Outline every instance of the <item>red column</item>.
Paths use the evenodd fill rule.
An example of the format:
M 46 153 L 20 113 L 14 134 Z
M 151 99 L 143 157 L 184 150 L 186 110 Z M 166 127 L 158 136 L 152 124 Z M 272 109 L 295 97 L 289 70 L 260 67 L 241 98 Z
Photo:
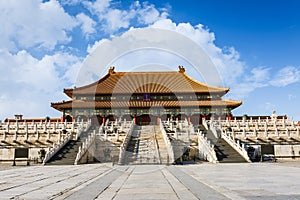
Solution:
M 188 116 L 188 124 L 190 124 L 191 120 L 191 118 L 189 114 Z
M 134 124 L 136 124 L 136 115 L 134 115 Z
M 102 119 L 102 125 L 105 125 L 106 117 L 105 119 L 105 115 Z

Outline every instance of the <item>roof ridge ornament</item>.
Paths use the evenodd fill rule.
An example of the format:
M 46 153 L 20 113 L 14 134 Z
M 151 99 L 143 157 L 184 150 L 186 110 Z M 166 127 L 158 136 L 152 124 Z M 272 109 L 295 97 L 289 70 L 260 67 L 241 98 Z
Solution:
M 115 67 L 113 66 L 111 67 L 110 67 L 108 71 L 110 75 L 115 73 L 114 69 L 115 71 Z
M 182 66 L 178 66 L 179 70 L 179 73 L 185 73 L 185 68 Z

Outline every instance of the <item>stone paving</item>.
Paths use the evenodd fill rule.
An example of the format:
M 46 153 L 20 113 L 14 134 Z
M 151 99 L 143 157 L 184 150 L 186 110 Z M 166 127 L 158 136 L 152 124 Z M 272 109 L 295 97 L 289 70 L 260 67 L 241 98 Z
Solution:
M 251 163 L 229 164 L 211 164 L 207 163 L 176 166 L 150 165 L 113 166 L 110 164 L 95 164 L 72 166 L 50 166 L 6 167 L 0 166 L 0 199 L 109 199 L 186 199 L 190 200 L 195 199 L 300 199 L 300 162 L 292 162 L 290 163 Z

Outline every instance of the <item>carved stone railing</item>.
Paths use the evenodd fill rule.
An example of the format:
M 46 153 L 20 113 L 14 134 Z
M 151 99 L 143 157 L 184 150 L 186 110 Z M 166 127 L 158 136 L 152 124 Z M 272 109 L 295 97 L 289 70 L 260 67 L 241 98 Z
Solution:
M 281 119 L 275 118 L 271 119 L 267 119 L 261 120 L 263 119 L 253 120 L 254 119 L 246 120 L 236 120 L 236 118 L 233 120 L 216 120 L 212 122 L 212 120 L 205 121 L 205 123 L 210 124 L 217 124 L 219 129 L 225 130 L 236 137 L 240 137 L 244 138 L 251 137 L 263 137 L 267 138 L 272 137 L 285 137 L 292 138 L 290 137 L 299 138 L 300 136 L 300 126 L 292 120 L 283 118 Z
M 61 130 L 65 130 L 71 132 L 75 130 L 78 123 L 79 122 L 56 122 L 52 123 L 48 122 L 38 122 L 40 123 L 25 121 L 27 122 L 18 122 L 18 121 L 13 123 L 11 122 L 1 123 L 0 128 L 0 133 L 3 132 L 9 133 L 11 132 L 26 133 L 47 132 L 45 131 L 55 132 Z
M 214 149 L 214 145 L 211 144 L 207 139 L 202 132 L 198 132 L 198 140 L 199 158 L 205 160 L 206 160 L 212 163 L 218 163 L 218 161 L 215 150 Z
M 217 132 L 219 131 L 216 131 L 220 129 L 220 124 L 218 122 L 214 121 L 211 120 L 209 124 L 209 128 L 212 132 L 214 134 L 215 138 L 220 138 L 221 136 L 221 134 Z
M 68 136 L 64 138 L 62 142 L 59 141 L 58 143 L 52 145 L 54 146 L 50 148 L 49 149 L 47 152 L 43 161 L 43 165 L 45 165 L 55 154 L 69 142 L 72 138 L 72 134 L 71 133 L 67 135 Z
M 118 163 L 120 164 L 124 164 L 124 162 L 126 151 L 127 148 L 133 132 L 134 128 L 134 124 L 132 121 L 132 123 L 123 141 L 123 142 L 120 147 L 119 158 L 119 159 Z
M 222 138 L 232 147 L 248 162 L 252 162 L 251 161 L 248 155 L 248 154 L 243 145 L 242 143 L 242 147 L 240 143 L 235 141 L 235 139 L 230 136 L 230 135 L 225 132 L 227 131 L 223 132 L 221 129 L 222 133 Z
M 90 128 L 92 123 L 91 124 L 91 120 L 88 120 L 87 123 L 85 123 L 82 121 L 78 126 L 78 131 L 76 133 L 75 140 L 79 140 L 78 139 L 81 135 L 82 133 L 86 131 Z
M 206 129 L 207 131 L 209 129 L 207 121 L 204 117 L 202 120 L 203 127 L 204 126 Z
M 93 143 L 95 142 L 96 136 L 96 132 L 95 130 L 91 132 L 79 148 L 79 150 L 76 156 L 76 158 L 74 162 L 74 165 L 77 165 L 85 154 L 90 148 Z
M 33 122 L 29 122 L 17 122 L 11 123 L 13 122 L 2 123 L 0 127 L 0 139 L 6 141 L 22 141 L 46 139 L 52 141 L 56 143 L 56 138 L 55 137 L 63 135 L 66 133 L 72 133 L 76 140 L 81 133 L 85 130 L 91 125 L 91 121 L 87 122 L 56 122 L 52 123 L 48 122 L 41 122 L 37 123 Z M 60 136 L 57 140 L 61 140 Z M 76 132 L 76 137 L 75 135 Z
M 160 118 L 159 121 L 160 130 L 161 132 L 166 145 L 169 157 L 169 163 L 174 163 L 175 161 L 173 148 L 171 144 L 171 142 L 165 130 L 162 122 Z
M 75 132 L 76 132 L 76 139 L 78 139 L 78 138 L 82 132 L 87 130 L 91 125 L 91 121 L 86 122 L 88 123 L 81 122 L 79 125 L 75 122 L 68 123 L 66 122 L 62 123 L 58 123 L 63 126 L 54 126 L 56 127 L 54 128 L 57 132 L 57 128 L 62 128 L 63 131 L 67 131 L 70 132 L 63 140 L 62 142 L 61 139 L 61 131 L 58 132 L 58 139 L 57 143 L 53 144 L 53 145 L 47 152 L 43 161 L 43 165 L 44 164 L 50 160 L 54 155 L 68 143 L 73 137 L 72 133 Z M 39 133 L 38 131 L 37 134 L 37 138 L 38 140 Z M 49 138 L 50 134 L 48 131 L 48 136 Z

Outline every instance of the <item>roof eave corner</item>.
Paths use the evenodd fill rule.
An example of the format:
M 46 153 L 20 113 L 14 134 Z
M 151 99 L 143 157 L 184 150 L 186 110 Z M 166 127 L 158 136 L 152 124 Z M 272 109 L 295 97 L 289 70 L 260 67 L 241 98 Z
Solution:
M 73 94 L 73 90 L 75 89 L 64 89 L 64 91 L 63 91 L 68 97 L 72 98 Z
M 227 94 L 230 90 L 230 88 L 226 87 L 228 88 L 224 88 L 225 94 Z

